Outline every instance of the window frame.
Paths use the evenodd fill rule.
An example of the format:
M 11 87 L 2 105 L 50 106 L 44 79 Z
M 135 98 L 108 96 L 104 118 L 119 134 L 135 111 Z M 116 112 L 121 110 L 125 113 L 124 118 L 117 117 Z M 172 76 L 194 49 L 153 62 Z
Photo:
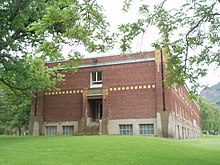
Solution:
M 68 135 L 66 136 L 70 135 L 73 135 L 74 133 L 74 125 L 64 125 L 62 126 L 63 130 L 63 135 Z M 68 128 L 68 129 L 67 130 L 67 128 Z M 70 128 L 71 128 L 71 129 L 70 130 Z
M 119 124 L 119 129 L 120 135 L 133 135 L 133 124 Z M 128 128 L 129 127 L 131 128 Z
M 56 136 L 57 134 L 57 126 L 46 126 L 45 131 L 45 135 L 48 136 Z M 54 129 L 51 128 L 56 128 Z
M 178 107 L 177 101 L 174 101 L 174 106 L 176 114 L 176 116 L 179 116 Z
M 147 124 L 139 124 L 139 131 L 140 135 L 142 135 L 149 136 L 154 135 L 155 131 L 154 128 L 155 130 L 154 125 L 153 123 L 149 123 Z M 143 127 L 144 125 L 145 127 L 146 128 Z
M 175 82 L 173 85 L 174 90 L 177 91 L 177 86 Z
M 180 104 L 179 110 L 179 114 L 181 118 L 183 117 L 182 112 L 182 106 Z
M 90 73 L 90 88 L 98 88 L 102 87 L 102 79 L 103 75 L 102 77 L 102 71 L 94 71 Z M 99 73 L 101 73 L 101 80 L 99 80 Z M 93 75 L 95 72 L 95 80 L 93 80 Z

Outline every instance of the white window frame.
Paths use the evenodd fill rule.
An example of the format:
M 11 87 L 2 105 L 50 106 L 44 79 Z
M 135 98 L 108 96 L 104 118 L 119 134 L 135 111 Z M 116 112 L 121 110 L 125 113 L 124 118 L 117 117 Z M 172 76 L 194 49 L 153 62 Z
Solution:
M 120 135 L 133 135 L 133 124 L 120 124 L 119 127 Z
M 45 134 L 48 136 L 56 136 L 57 134 L 57 126 L 46 126 L 45 130 Z
M 93 71 L 95 72 L 91 72 L 90 75 L 90 88 L 101 88 L 102 86 L 102 79 L 100 80 L 98 80 L 98 75 L 100 72 L 102 76 L 102 72 L 100 71 Z M 95 73 L 96 80 L 94 81 L 92 80 L 93 76 L 92 78 L 93 73 Z
M 66 125 L 62 126 L 63 128 L 63 135 L 73 135 L 74 133 L 74 126 L 72 125 Z
M 184 108 L 182 106 L 182 117 L 184 120 Z
M 139 124 L 140 131 L 140 135 L 154 135 L 154 124 L 152 123 L 148 123 L 150 124 Z
M 173 85 L 174 90 L 177 91 L 177 86 L 175 82 Z
M 179 116 L 178 110 L 178 106 L 176 100 L 174 103 L 175 108 L 176 116 Z
M 179 110 L 179 114 L 182 119 L 182 106 L 180 104 Z
M 183 97 L 183 87 L 179 87 L 179 94 L 182 99 Z
M 193 119 L 193 125 L 196 126 L 197 124 L 195 119 Z

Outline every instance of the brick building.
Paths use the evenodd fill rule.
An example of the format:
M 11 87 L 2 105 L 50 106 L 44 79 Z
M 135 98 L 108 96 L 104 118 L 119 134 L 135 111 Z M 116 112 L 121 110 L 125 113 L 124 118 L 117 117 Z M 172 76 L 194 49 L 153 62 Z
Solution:
M 166 137 L 178 139 L 186 139 L 200 137 L 201 133 L 200 122 L 200 112 L 198 107 L 194 101 L 190 102 L 188 98 L 188 91 L 186 87 L 167 89 L 163 82 L 163 63 L 160 61 L 164 58 L 159 50 L 154 52 L 149 52 L 111 56 L 105 56 L 96 58 L 84 59 L 83 63 L 79 65 L 79 69 L 77 73 L 73 74 L 69 72 L 65 73 L 66 79 L 65 83 L 59 86 L 60 91 L 45 92 L 38 93 L 36 98 L 32 105 L 30 120 L 30 134 L 35 135 L 72 135 L 95 134 L 121 134 L 146 135 Z M 48 67 L 53 67 L 59 64 L 59 62 L 47 63 Z

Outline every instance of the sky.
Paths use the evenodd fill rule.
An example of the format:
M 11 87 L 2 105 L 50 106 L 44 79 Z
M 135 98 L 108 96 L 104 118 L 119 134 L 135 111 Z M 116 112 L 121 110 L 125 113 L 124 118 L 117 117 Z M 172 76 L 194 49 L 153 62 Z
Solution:
M 138 17 L 138 6 L 140 5 L 139 0 L 135 0 L 132 4 L 131 10 L 127 13 L 123 13 L 122 10 L 123 0 L 97 0 L 98 3 L 102 5 L 104 9 L 104 13 L 106 16 L 108 21 L 109 21 L 111 28 L 112 31 L 116 31 L 119 24 L 135 21 Z M 152 51 L 155 49 L 150 45 L 155 41 L 156 41 L 159 35 L 158 30 L 154 27 L 150 27 L 142 39 L 140 36 L 135 39 L 132 45 L 132 49 L 130 50 L 133 52 L 148 51 Z M 207 76 L 198 80 L 201 85 L 206 85 L 210 86 L 220 82 L 220 68 L 218 69 L 213 65 L 208 67 L 209 71 Z M 179 6 L 181 1 L 173 0 L 167 0 L 166 5 L 166 7 L 177 7 Z M 120 50 L 118 45 L 116 45 L 114 49 L 106 53 L 107 54 L 119 54 Z M 145 0 L 145 4 L 147 2 L 148 5 L 159 4 L 162 0 Z M 98 55 L 96 54 L 91 54 L 85 53 L 85 57 L 96 56 Z M 101 54 L 97 56 L 104 55 L 102 54 Z

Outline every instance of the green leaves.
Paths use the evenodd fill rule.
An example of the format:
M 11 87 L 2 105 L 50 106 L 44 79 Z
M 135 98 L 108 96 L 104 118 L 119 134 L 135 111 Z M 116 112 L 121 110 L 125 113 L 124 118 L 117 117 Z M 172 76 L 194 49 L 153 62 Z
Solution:
M 202 130 L 205 130 L 211 132 L 214 130 L 215 131 L 219 131 L 220 129 L 220 111 L 216 109 L 212 103 L 202 97 L 198 97 L 197 101 L 200 107 L 201 116 Z
M 82 45 L 90 52 L 103 52 L 111 48 L 114 43 L 114 35 L 109 33 L 108 29 L 109 25 L 102 13 L 102 9 L 95 0 L 91 1 L 86 0 L 82 1 L 78 0 L 52 0 L 48 1 L 42 0 L 33 1 L 25 0 L 20 1 L 14 0 L 2 0 L 0 3 L 0 82 L 0 88 L 7 98 L 10 105 L 15 105 L 19 108 L 15 110 L 21 114 L 30 106 L 24 102 L 30 103 L 30 101 L 34 96 L 34 92 L 57 90 L 57 84 L 65 82 L 65 72 L 69 71 L 73 73 L 77 72 L 77 66 L 81 61 L 82 55 L 76 51 L 78 45 Z M 60 65 L 53 68 L 49 68 L 45 65 L 45 61 L 58 60 L 62 60 L 65 58 L 62 53 L 64 45 L 70 48 L 67 50 L 68 58 L 64 65 Z M 68 68 L 64 71 L 60 73 L 60 68 Z M 20 100 L 14 104 L 15 99 Z M 20 119 L 20 115 L 16 117 Z
M 144 25 L 144 20 L 142 19 L 138 19 L 136 23 L 132 23 L 124 24 L 120 25 L 118 29 L 120 30 L 123 35 L 122 39 L 120 41 L 120 47 L 123 53 L 124 52 L 125 52 L 131 48 L 131 44 L 133 40 L 138 34 L 143 33 L 144 33 L 145 30 L 144 29 L 142 26 Z
M 6 90 L 5 92 L 1 90 L 0 91 L 0 131 L 1 129 L 3 134 L 10 130 L 11 132 L 16 129 L 19 134 L 21 134 L 21 129 L 24 131 L 28 130 L 27 129 L 29 117 L 29 113 L 31 103 L 29 98 L 24 95 L 22 96 L 24 97 L 17 97 L 13 94 L 11 90 Z
M 125 0 L 123 1 L 123 5 L 122 9 L 124 12 L 128 12 L 130 8 L 132 3 L 131 4 L 132 0 Z
M 64 59 L 62 52 L 64 46 L 69 46 L 68 54 L 70 61 L 65 64 L 65 67 L 71 69 L 71 71 L 76 71 L 72 65 L 76 65 L 80 62 L 82 54 L 79 59 L 79 53 L 75 51 L 77 45 L 84 45 L 89 52 L 103 52 L 109 49 L 113 46 L 113 35 L 110 35 L 108 31 L 108 23 L 102 13 L 102 8 L 94 1 L 80 1 L 76 0 L 72 1 L 67 0 L 61 1 L 52 0 L 48 1 L 41 0 L 37 1 L 13 1 L 5 0 L 0 3 L 1 8 L 0 9 L 0 20 L 2 23 L 0 26 L 1 33 L 0 34 L 0 86 L 7 86 L 13 91 L 22 90 L 28 93 L 35 91 L 46 90 L 50 90 L 55 87 L 56 81 L 61 81 L 63 76 L 58 72 L 57 68 L 49 70 L 44 63 L 45 61 L 54 60 L 59 60 Z
M 137 36 L 142 33 L 141 29 L 145 29 L 150 26 L 156 26 L 159 30 L 160 36 L 158 36 L 158 40 L 152 45 L 155 49 L 163 50 L 164 48 L 168 51 L 170 55 L 167 60 L 166 75 L 167 73 L 166 81 L 170 87 L 174 83 L 183 84 L 187 81 L 190 81 L 193 85 L 192 91 L 200 86 L 197 82 L 198 78 L 206 75 L 208 65 L 214 63 L 220 66 L 219 57 L 220 33 L 220 12 L 219 8 L 220 2 L 216 0 L 212 1 L 199 0 L 195 1 L 183 1 L 181 5 L 177 8 L 173 8 L 169 5 L 169 10 L 166 6 L 167 1 L 163 1 L 163 2 L 154 6 L 141 5 L 139 9 L 142 20 L 139 24 L 139 19 L 134 23 L 130 23 L 120 26 L 119 29 L 122 34 L 122 38 L 120 42 L 122 51 L 130 50 L 133 39 Z M 132 5 L 132 1 L 126 1 L 131 5 Z M 135 28 L 131 28 L 135 25 Z
M 40 52 L 44 52 L 45 55 L 50 56 L 47 50 L 48 46 L 54 48 L 55 52 L 59 52 L 61 45 L 65 44 L 71 47 L 75 45 L 82 44 L 86 47 L 89 52 L 95 52 L 93 51 L 103 52 L 110 48 L 112 43 L 112 36 L 109 35 L 107 30 L 108 24 L 105 20 L 105 17 L 102 15 L 100 6 L 93 1 L 77 1 L 71 2 L 69 1 L 65 2 L 61 2 L 59 1 L 45 8 L 46 14 L 36 23 L 32 24 L 31 30 L 36 30 L 37 34 L 44 38 L 46 42 L 41 43 L 39 50 Z M 48 37 L 53 42 L 47 42 Z

